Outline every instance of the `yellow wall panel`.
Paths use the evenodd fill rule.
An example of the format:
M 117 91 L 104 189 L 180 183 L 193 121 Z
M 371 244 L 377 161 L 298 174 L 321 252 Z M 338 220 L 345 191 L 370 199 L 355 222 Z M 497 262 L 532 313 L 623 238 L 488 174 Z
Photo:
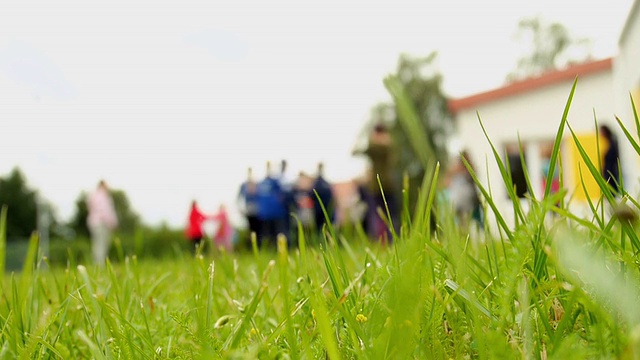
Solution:
M 597 199 L 600 195 L 600 189 L 596 181 L 585 164 L 573 139 L 567 140 L 567 153 L 570 163 L 564 165 L 570 172 L 570 178 L 573 179 L 570 190 L 574 190 L 574 199 L 578 201 L 586 201 L 588 196 L 592 199 Z M 582 146 L 590 159 L 597 167 L 599 163 L 599 158 L 597 142 L 597 135 L 595 131 L 591 133 L 576 134 L 579 142 Z M 600 151 L 606 149 L 607 145 L 602 137 L 600 140 Z M 582 185 L 581 176 L 583 180 L 586 188 L 586 194 Z

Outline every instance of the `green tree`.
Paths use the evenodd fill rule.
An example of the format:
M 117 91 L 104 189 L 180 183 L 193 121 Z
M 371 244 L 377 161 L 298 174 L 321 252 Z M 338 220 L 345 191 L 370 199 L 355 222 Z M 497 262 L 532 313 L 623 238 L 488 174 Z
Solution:
M 110 189 L 111 194 L 118 219 L 119 224 L 118 227 L 118 232 L 123 234 L 134 235 L 136 230 L 141 224 L 139 215 L 135 212 L 131 206 L 128 198 L 126 194 L 123 190 L 115 189 Z
M 125 192 L 119 189 L 109 189 L 118 219 L 118 225 L 117 232 L 121 234 L 131 235 L 135 234 L 136 229 L 141 225 L 140 217 L 132 208 Z M 76 232 L 76 236 L 80 236 L 89 237 L 89 232 L 86 221 L 88 215 L 87 200 L 88 193 L 82 192 L 76 200 L 75 205 L 76 210 L 70 222 L 69 226 Z
M 589 47 L 590 43 L 587 39 L 574 37 L 564 25 L 554 22 L 546 24 L 540 17 L 524 18 L 519 23 L 516 35 L 518 39 L 525 41 L 529 47 L 529 51 L 518 60 L 516 68 L 507 77 L 507 81 L 517 81 L 528 77 L 537 76 L 547 71 L 564 67 L 573 63 L 584 62 L 591 58 Z
M 78 197 L 75 202 L 75 211 L 69 225 L 74 231 L 76 236 L 85 237 L 89 237 L 89 232 L 88 227 L 86 221 L 88 214 L 87 203 L 86 205 L 87 194 L 83 191 Z
M 427 155 L 443 164 L 447 161 L 447 141 L 454 129 L 453 118 L 449 110 L 447 98 L 442 91 L 442 76 L 436 66 L 437 53 L 434 52 L 424 57 L 414 57 L 404 54 L 399 57 L 397 68 L 395 73 L 388 76 L 397 79 L 403 90 L 417 114 L 424 130 L 428 149 L 432 149 L 432 153 Z M 417 154 L 409 141 L 409 133 L 398 120 L 398 104 L 393 102 L 381 102 L 372 107 L 369 120 L 362 131 L 363 135 L 368 133 L 377 123 L 383 123 L 390 128 L 394 142 L 394 151 L 397 163 L 397 171 L 398 181 L 405 173 L 408 177 L 410 189 L 418 189 L 425 174 L 424 162 L 420 160 L 420 156 L 425 154 Z M 409 196 L 410 199 L 415 200 L 416 196 Z
M 27 182 L 25 177 L 21 171 L 17 167 L 12 170 L 8 176 L 0 179 L 0 205 L 5 205 L 8 207 L 6 232 L 8 240 L 12 240 L 29 237 L 32 232 L 36 230 L 37 224 L 37 192 L 27 186 Z

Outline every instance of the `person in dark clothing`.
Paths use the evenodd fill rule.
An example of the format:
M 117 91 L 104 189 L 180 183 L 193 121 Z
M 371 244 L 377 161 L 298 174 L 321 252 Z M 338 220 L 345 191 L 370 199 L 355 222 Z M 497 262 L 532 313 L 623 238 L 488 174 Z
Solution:
M 602 175 L 605 180 L 611 187 L 615 195 L 620 194 L 620 183 L 621 171 L 619 165 L 619 149 L 617 139 L 611 130 L 607 125 L 601 125 L 599 128 L 599 135 L 607 141 L 606 150 L 604 154 L 602 166 Z
M 294 195 L 295 180 L 289 177 L 287 170 L 287 161 L 282 159 L 281 164 L 280 172 L 278 179 L 281 189 L 281 199 L 284 210 L 283 216 L 280 220 L 284 229 L 284 233 L 287 238 L 288 244 L 292 246 L 292 239 L 295 232 L 294 225 L 292 221 L 291 214 L 296 212 L 296 207 Z
M 314 217 L 316 229 L 320 234 L 327 221 L 322 208 L 323 205 L 331 222 L 333 221 L 334 217 L 333 191 L 330 184 L 324 177 L 324 167 L 323 163 L 319 163 L 318 168 L 318 174 L 314 182 L 313 189 L 316 192 L 311 195 L 314 202 Z
M 238 196 L 238 200 L 241 200 L 242 204 L 240 207 L 241 211 L 246 218 L 250 233 L 260 234 L 260 222 L 258 216 L 257 184 L 253 177 L 251 168 L 249 168 L 247 180 L 242 184 Z
M 371 165 L 371 172 L 369 182 L 369 188 L 372 204 L 368 212 L 369 219 L 368 224 L 369 228 L 368 231 L 369 235 L 386 243 L 390 242 L 392 239 L 391 229 L 387 227 L 385 223 L 378 212 L 379 208 L 385 215 L 387 207 L 389 211 L 395 232 L 399 232 L 400 218 L 400 205 L 398 202 L 398 186 L 394 172 L 394 162 L 392 138 L 390 133 L 386 126 L 380 124 L 375 126 L 370 136 L 368 147 L 363 150 L 354 150 L 354 155 L 361 154 L 365 155 L 369 158 Z

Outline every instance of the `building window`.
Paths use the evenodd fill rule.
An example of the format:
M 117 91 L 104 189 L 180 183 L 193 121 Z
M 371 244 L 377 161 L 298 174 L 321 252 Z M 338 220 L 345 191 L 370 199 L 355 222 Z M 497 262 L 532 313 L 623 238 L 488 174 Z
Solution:
M 516 194 L 519 198 L 524 198 L 528 192 L 528 189 L 524 171 L 520 157 L 519 145 L 516 143 L 512 143 L 505 146 L 505 167 L 510 170 L 510 174 Z M 524 144 L 522 149 L 524 158 L 526 159 L 526 148 Z
M 540 143 L 540 149 L 541 169 L 542 181 L 541 188 L 542 192 L 544 192 L 548 183 L 550 182 L 550 193 L 552 194 L 557 193 L 560 189 L 560 172 L 559 163 L 556 163 L 554 170 L 549 178 L 548 176 L 550 172 L 550 164 L 551 158 L 553 154 L 554 140 L 548 140 Z

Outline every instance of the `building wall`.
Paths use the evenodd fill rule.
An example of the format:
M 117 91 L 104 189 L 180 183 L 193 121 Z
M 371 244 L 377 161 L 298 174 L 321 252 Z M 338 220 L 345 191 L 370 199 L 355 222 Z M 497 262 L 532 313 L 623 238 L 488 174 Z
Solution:
M 615 113 L 632 133 L 636 133 L 632 108 L 629 95 L 633 94 L 636 108 L 640 108 L 640 0 L 636 0 L 627 19 L 619 44 L 619 53 L 613 61 L 615 95 Z M 640 163 L 638 156 L 626 140 L 621 139 L 622 160 L 625 184 L 637 196 L 640 192 L 640 186 L 638 182 Z
M 484 186 L 491 185 L 492 197 L 499 207 L 502 215 L 508 215 L 513 212 L 508 210 L 513 206 L 509 198 L 498 167 L 478 120 L 477 111 L 490 139 L 493 143 L 502 159 L 504 159 L 506 147 L 517 145 L 519 136 L 525 148 L 526 161 L 531 181 L 534 187 L 538 184 L 534 191 L 538 197 L 542 193 L 543 183 L 542 170 L 543 165 L 542 148 L 555 138 L 573 82 L 565 81 L 523 93 L 506 97 L 459 111 L 457 115 L 459 134 L 464 145 L 469 152 L 480 179 Z M 613 123 L 614 103 L 612 90 L 613 82 L 611 69 L 586 75 L 579 79 L 567 120 L 576 133 L 583 135 L 595 134 L 594 111 L 599 122 Z M 574 183 L 573 174 L 565 168 L 565 183 Z M 563 146 L 563 157 L 564 161 L 571 156 L 569 146 Z M 565 140 L 569 135 L 569 131 L 565 128 Z

